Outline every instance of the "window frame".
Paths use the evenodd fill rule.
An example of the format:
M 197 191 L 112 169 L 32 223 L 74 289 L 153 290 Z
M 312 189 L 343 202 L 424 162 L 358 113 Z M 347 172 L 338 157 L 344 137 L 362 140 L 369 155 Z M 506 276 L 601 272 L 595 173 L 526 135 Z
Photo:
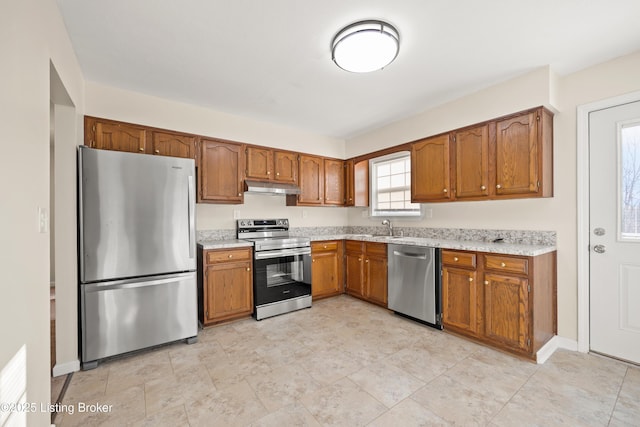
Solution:
M 423 218 L 423 212 L 422 205 L 418 203 L 414 203 L 418 209 L 404 209 L 398 210 L 392 209 L 386 210 L 376 209 L 378 202 L 379 195 L 377 182 L 378 180 L 378 168 L 380 164 L 402 159 L 407 160 L 410 168 L 411 166 L 411 152 L 406 150 L 395 152 L 385 155 L 369 159 L 369 217 L 389 217 L 412 218 Z M 402 187 L 405 191 L 408 190 L 410 195 L 411 189 L 411 169 L 409 169 L 408 184 Z M 411 203 L 410 199 L 404 199 L 405 202 Z

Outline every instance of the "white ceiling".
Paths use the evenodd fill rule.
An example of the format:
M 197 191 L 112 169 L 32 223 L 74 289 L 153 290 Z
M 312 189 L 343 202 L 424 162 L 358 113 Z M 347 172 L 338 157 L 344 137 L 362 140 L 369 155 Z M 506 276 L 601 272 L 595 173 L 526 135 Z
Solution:
M 526 72 L 547 65 L 561 76 L 640 49 L 640 0 L 315 0 L 57 0 L 86 80 L 322 134 L 346 139 Z M 367 74 L 351 74 L 340 69 L 331 61 L 330 46 L 333 37 L 343 26 L 364 19 L 384 19 L 400 31 L 401 47 L 396 61 L 381 71 Z

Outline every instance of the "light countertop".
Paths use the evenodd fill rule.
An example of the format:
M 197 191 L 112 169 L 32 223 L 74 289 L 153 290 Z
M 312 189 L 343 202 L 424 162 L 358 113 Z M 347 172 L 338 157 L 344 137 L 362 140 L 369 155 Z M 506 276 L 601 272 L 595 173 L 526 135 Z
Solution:
M 556 245 L 539 245 L 504 243 L 497 243 L 481 241 L 463 240 L 452 240 L 416 237 L 382 236 L 377 236 L 362 234 L 336 234 L 334 235 L 322 235 L 308 236 L 312 241 L 335 240 L 353 240 L 420 246 L 426 246 L 447 249 L 462 250 L 493 253 L 526 256 L 536 256 L 555 251 Z M 252 242 L 244 240 L 233 239 L 223 240 L 213 240 L 203 239 L 198 241 L 198 245 L 204 250 L 234 248 L 241 247 L 249 247 L 254 246 Z

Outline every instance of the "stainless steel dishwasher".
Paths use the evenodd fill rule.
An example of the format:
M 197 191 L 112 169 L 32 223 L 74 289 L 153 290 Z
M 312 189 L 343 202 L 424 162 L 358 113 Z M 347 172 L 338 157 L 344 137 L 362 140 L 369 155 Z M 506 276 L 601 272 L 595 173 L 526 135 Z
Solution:
M 406 316 L 438 329 L 442 329 L 441 318 L 441 300 L 440 261 L 440 250 L 436 248 L 395 244 L 388 244 L 388 308 L 399 314 Z

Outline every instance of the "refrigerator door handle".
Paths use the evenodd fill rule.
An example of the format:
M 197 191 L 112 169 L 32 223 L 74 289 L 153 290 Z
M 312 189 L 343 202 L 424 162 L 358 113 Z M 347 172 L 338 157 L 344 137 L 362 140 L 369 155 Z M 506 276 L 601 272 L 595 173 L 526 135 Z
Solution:
M 194 179 L 192 175 L 188 175 L 188 216 L 189 250 L 189 258 L 193 259 L 195 255 L 194 252 L 195 246 L 194 242 L 195 234 L 195 214 L 194 210 L 195 204 L 195 200 Z
M 194 273 L 180 273 L 160 278 L 156 277 L 126 279 L 107 282 L 82 284 L 86 293 L 95 292 L 100 292 L 112 290 L 126 289 L 130 289 L 153 286 L 176 282 L 176 280 L 189 278 Z

